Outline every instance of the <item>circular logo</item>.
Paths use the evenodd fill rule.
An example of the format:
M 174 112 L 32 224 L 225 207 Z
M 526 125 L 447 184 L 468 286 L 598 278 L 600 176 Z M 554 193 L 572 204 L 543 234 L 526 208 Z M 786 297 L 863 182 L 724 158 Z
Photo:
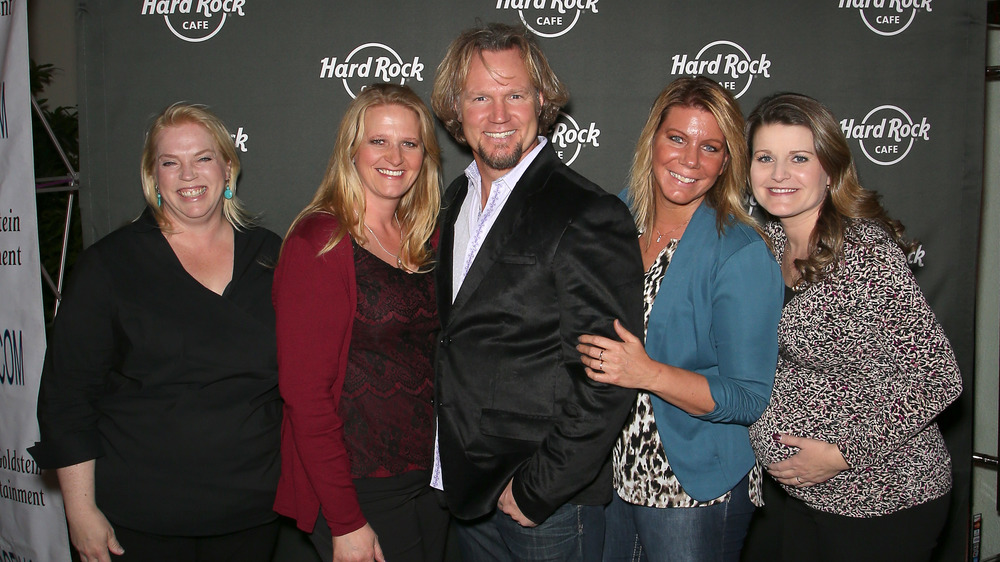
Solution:
M 527 28 L 540 37 L 551 38 L 562 36 L 570 31 L 576 24 L 579 19 L 581 10 L 531 9 L 522 9 L 517 11 L 522 22 Z
M 215 36 L 223 27 L 227 18 L 227 13 L 214 14 L 206 18 L 202 13 L 195 12 L 193 13 L 175 13 L 164 16 L 164 21 L 171 32 L 176 36 L 184 41 L 196 43 L 205 41 Z
M 564 164 L 571 165 L 579 155 L 584 145 L 599 146 L 599 139 L 600 131 L 593 122 L 583 127 L 570 115 L 560 112 L 549 138 L 557 154 Z
M 917 139 L 929 140 L 930 125 L 925 117 L 915 123 L 903 109 L 893 105 L 881 105 L 869 111 L 859 125 L 852 119 L 841 122 L 846 137 L 858 139 L 861 150 L 870 161 L 878 165 L 889 166 L 902 161 L 908 154 Z
M 886 36 L 891 36 L 899 34 L 906 30 L 914 20 L 917 10 L 916 8 L 910 9 L 908 14 L 902 8 L 892 7 L 893 3 L 890 1 L 890 6 L 878 8 L 872 7 L 859 9 L 861 19 L 870 30 L 879 35 Z
M 497 0 L 496 10 L 516 10 L 523 25 L 537 36 L 547 38 L 555 38 L 566 34 L 574 27 L 579 20 L 581 12 L 588 11 L 598 13 L 598 0 Z

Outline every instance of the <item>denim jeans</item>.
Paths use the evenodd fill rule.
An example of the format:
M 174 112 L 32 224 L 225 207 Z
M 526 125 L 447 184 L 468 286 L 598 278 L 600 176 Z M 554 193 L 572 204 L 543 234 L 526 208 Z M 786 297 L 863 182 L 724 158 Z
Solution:
M 497 510 L 490 516 L 471 522 L 460 522 L 455 525 L 463 562 L 513 562 L 600 561 L 604 536 L 604 506 L 582 506 L 566 504 L 559 508 L 547 519 L 536 527 L 522 527 L 507 515 Z
M 744 478 L 733 490 L 728 501 L 706 507 L 678 508 L 657 508 L 633 505 L 621 500 L 616 494 L 606 511 L 606 532 L 604 548 L 604 561 L 648 562 L 738 562 L 742 546 L 755 506 L 749 501 L 748 478 Z

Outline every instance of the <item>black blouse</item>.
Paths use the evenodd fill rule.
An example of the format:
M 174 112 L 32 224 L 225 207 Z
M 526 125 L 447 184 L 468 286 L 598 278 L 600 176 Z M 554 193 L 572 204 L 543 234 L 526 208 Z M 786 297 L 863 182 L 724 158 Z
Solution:
M 280 398 L 278 393 L 274 314 L 270 298 L 273 269 L 280 247 L 280 237 L 262 228 L 235 232 L 233 278 L 221 297 L 187 274 L 148 211 L 138 220 L 106 236 L 81 255 L 55 321 L 44 364 L 38 407 L 41 441 L 29 450 L 42 468 L 58 468 L 96 459 L 96 503 L 112 523 L 136 530 L 160 534 L 190 536 L 228 533 L 265 523 L 277 517 L 271 509 L 279 471 Z

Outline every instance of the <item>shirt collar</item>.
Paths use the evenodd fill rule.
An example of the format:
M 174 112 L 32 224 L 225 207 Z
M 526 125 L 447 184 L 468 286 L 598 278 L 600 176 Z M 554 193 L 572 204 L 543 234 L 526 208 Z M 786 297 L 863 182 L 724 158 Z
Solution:
M 493 182 L 493 186 L 506 191 L 511 191 L 523 175 L 526 170 L 548 142 L 547 138 L 543 136 L 539 136 L 537 145 L 512 168 L 505 174 Z M 480 186 L 482 178 L 476 161 L 474 159 L 465 170 L 465 174 L 469 182 L 469 186 Z

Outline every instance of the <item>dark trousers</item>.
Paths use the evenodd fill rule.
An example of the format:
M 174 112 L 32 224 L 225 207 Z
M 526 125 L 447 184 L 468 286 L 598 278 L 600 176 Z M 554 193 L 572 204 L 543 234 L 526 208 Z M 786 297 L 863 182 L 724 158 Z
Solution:
M 585 506 L 564 504 L 543 522 L 535 527 L 522 527 L 507 515 L 497 510 L 487 517 L 473 521 L 456 523 L 456 531 L 463 562 L 593 562 L 600 561 L 604 534 L 604 506 Z
M 853 518 L 818 511 L 793 498 L 789 498 L 785 504 L 786 512 L 783 528 L 783 560 L 806 560 L 834 562 L 882 562 L 894 560 L 916 562 L 929 561 L 947 517 L 950 493 L 942 497 L 916 506 L 883 516 L 867 518 Z
M 742 552 L 741 561 L 746 562 L 773 562 L 780 561 L 783 550 L 782 542 L 784 521 L 787 516 L 786 502 L 793 501 L 777 482 L 765 472 L 761 490 L 765 506 L 755 509 Z
M 280 528 L 279 521 L 273 522 L 230 534 L 190 537 L 152 534 L 133 530 L 117 525 L 113 525 L 117 539 L 125 550 L 124 555 L 110 557 L 116 562 L 270 562 Z
M 437 491 L 429 487 L 430 478 L 427 471 L 411 471 L 398 476 L 375 478 L 355 479 L 354 483 L 363 515 L 378 537 L 379 544 L 387 561 L 394 562 L 440 562 L 444 557 L 450 516 Z M 323 562 L 330 562 L 333 558 L 332 534 L 321 511 L 310 539 Z

